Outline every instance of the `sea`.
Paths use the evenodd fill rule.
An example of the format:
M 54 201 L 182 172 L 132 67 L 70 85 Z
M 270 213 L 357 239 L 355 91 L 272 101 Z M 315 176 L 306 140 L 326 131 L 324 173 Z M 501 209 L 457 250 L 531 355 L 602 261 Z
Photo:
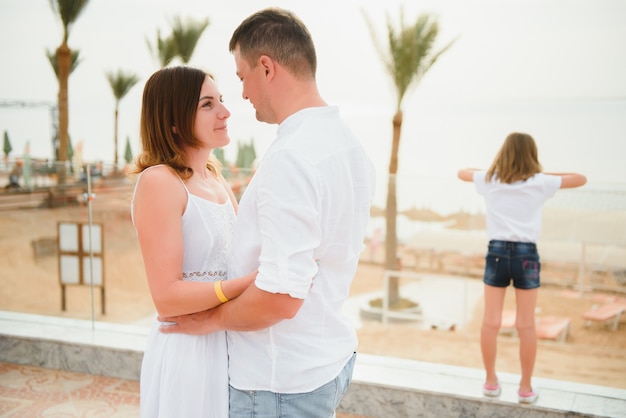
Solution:
M 540 161 L 547 172 L 578 172 L 587 176 L 588 182 L 583 188 L 559 191 L 549 202 L 551 206 L 601 210 L 626 210 L 626 98 L 501 99 L 474 101 L 455 101 L 449 98 L 441 101 L 424 101 L 416 94 L 416 99 L 405 104 L 397 183 L 398 211 L 413 208 L 433 210 L 443 215 L 459 212 L 484 213 L 484 203 L 475 191 L 473 184 L 460 181 L 455 174 L 464 167 L 488 168 L 507 134 L 516 131 L 530 133 L 537 142 Z M 337 105 L 345 121 L 361 141 L 375 166 L 377 175 L 375 206 L 385 207 L 392 133 L 391 122 L 393 115 L 389 107 L 348 101 L 331 103 Z M 32 158 L 51 159 L 51 116 L 47 108 L 5 108 L 0 109 L 0 128 L 9 132 L 14 143 L 12 157 L 20 158 L 26 137 Z M 276 127 L 256 122 L 248 104 L 244 104 L 249 107 L 235 110 L 229 124 L 231 143 L 225 151 L 228 159 L 235 160 L 238 143 L 253 143 L 259 161 L 273 139 Z M 85 141 L 83 162 L 112 161 L 112 140 Z M 73 107 L 71 121 L 96 127 L 101 123 L 92 121 L 98 110 Z M 118 146 L 122 162 L 125 141 L 122 137 Z M 132 144 L 136 155 L 139 140 L 133 139 Z
M 488 168 L 508 133 L 515 131 L 528 133 L 534 137 L 539 151 L 539 159 L 546 172 L 577 172 L 587 176 L 588 183 L 579 189 L 561 190 L 549 205 L 604 210 L 626 210 L 626 100 L 574 99 L 568 100 L 526 100 L 455 104 L 440 103 L 435 105 L 420 103 L 405 111 L 405 120 L 401 138 L 399 168 L 397 177 L 398 207 L 402 209 L 413 207 L 431 209 L 443 214 L 458 212 L 484 212 L 484 204 L 481 197 L 476 194 L 473 184 L 460 181 L 456 176 L 458 170 L 465 167 Z M 359 129 L 366 145 L 374 157 L 378 175 L 377 203 L 384 207 L 388 176 L 388 158 L 391 139 L 391 122 L 379 134 L 382 140 L 378 141 L 372 136 L 377 130 L 363 119 Z

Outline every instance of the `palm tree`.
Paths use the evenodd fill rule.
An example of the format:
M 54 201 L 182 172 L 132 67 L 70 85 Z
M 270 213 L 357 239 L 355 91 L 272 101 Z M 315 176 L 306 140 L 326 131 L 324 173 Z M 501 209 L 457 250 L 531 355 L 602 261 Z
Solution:
M 59 79 L 58 54 L 58 50 L 52 51 L 46 49 L 46 55 L 55 74 L 58 81 Z M 69 72 L 68 77 L 69 77 L 81 62 L 79 50 L 71 50 L 71 60 Z M 59 146 L 58 129 L 53 141 L 55 156 L 56 160 L 60 160 L 59 156 L 60 154 Z M 71 142 L 68 132 L 67 153 L 67 159 L 71 161 L 72 159 L 71 152 Z
M 115 98 L 114 129 L 114 171 L 117 171 L 118 167 L 118 120 L 119 104 L 121 100 L 139 80 L 138 76 L 132 73 L 126 73 L 122 70 L 118 70 L 117 74 L 113 72 L 108 72 L 106 76 L 112 89 L 113 94 Z
M 398 157 L 403 117 L 402 105 L 407 92 L 416 87 L 426 73 L 443 53 L 453 44 L 454 40 L 449 43 L 438 51 L 433 50 L 439 30 L 438 21 L 426 13 L 419 15 L 413 24 L 407 26 L 404 20 L 404 12 L 401 7 L 399 27 L 396 28 L 387 14 L 387 38 L 388 44 L 385 49 L 379 42 L 373 25 L 367 16 L 363 13 L 369 28 L 377 50 L 387 71 L 393 82 L 396 94 L 395 113 L 392 120 L 393 132 L 389 171 L 386 210 L 385 268 L 389 270 L 398 270 L 398 265 L 396 220 L 397 214 L 396 178 L 398 168 Z M 390 306 L 398 305 L 400 301 L 397 277 L 392 277 L 390 281 L 389 298 Z
M 172 39 L 177 51 L 177 55 L 183 63 L 187 64 L 192 56 L 198 41 L 202 34 L 209 24 L 209 19 L 205 18 L 204 20 L 196 21 L 192 19 L 187 19 L 187 21 L 183 22 L 179 15 L 172 20 Z
M 171 24 L 172 30 L 171 36 L 162 38 L 160 33 L 157 29 L 157 39 L 153 46 L 147 38 L 146 40 L 149 51 L 157 60 L 162 68 L 167 66 L 174 58 L 179 57 L 182 62 L 187 64 L 192 56 L 198 41 L 202 34 L 209 24 L 209 18 L 197 21 L 192 19 L 187 19 L 184 23 L 181 17 L 178 16 L 173 18 Z
M 56 49 L 58 76 L 59 85 L 58 100 L 59 134 L 59 149 L 57 157 L 59 161 L 63 162 L 67 160 L 68 134 L 69 119 L 68 100 L 68 82 L 71 66 L 71 60 L 72 54 L 68 44 L 68 40 L 72 26 L 90 0 L 50 0 L 50 4 L 53 11 L 60 18 L 63 28 L 63 36 L 61 45 Z M 65 184 L 65 171 L 63 166 L 58 169 L 58 184 Z
M 158 62 L 161 68 L 166 67 L 176 56 L 176 45 L 171 37 L 162 38 L 159 30 L 157 30 L 157 38 L 154 46 L 150 43 L 149 39 L 145 39 L 150 52 L 155 58 Z
M 5 159 L 5 161 L 7 160 L 10 153 L 13 150 L 9 137 L 8 133 L 5 129 L 3 137 L 3 151 Z
M 46 55 L 58 81 L 59 77 L 58 59 L 57 50 L 54 51 L 46 50 Z M 80 50 L 71 50 L 71 59 L 69 71 L 70 76 L 73 72 L 82 61 L 80 57 Z
M 124 154 L 124 158 L 127 164 L 129 164 L 131 163 L 133 159 L 133 155 L 131 146 L 130 141 L 130 139 L 127 135 L 126 142 L 125 150 Z

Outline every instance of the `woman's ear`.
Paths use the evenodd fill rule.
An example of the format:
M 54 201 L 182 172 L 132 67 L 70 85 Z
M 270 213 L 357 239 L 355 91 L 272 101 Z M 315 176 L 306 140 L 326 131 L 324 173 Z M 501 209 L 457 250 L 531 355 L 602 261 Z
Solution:
M 177 134 L 177 130 L 175 124 L 174 126 L 173 124 L 171 129 L 173 134 Z

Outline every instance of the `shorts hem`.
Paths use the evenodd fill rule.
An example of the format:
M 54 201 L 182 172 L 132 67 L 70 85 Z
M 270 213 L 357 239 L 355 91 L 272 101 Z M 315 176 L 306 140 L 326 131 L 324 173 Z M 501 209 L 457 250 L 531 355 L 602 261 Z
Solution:
M 496 284 L 488 282 L 483 280 L 483 283 L 486 285 L 493 287 L 501 288 L 505 288 L 510 286 L 510 283 L 505 285 L 500 284 Z
M 517 289 L 524 290 L 528 290 L 537 289 L 541 287 L 540 285 L 536 285 L 538 286 L 526 287 L 517 287 L 513 286 Z

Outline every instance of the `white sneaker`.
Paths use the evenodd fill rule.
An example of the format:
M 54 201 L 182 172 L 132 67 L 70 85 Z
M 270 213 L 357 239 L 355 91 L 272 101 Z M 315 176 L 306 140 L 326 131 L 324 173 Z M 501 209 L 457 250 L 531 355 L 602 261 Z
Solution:
M 522 393 L 518 392 L 518 399 L 519 403 L 530 404 L 535 403 L 538 397 L 538 393 L 533 390 L 531 391 L 526 393 Z
M 501 392 L 501 388 L 499 384 L 494 385 L 492 386 L 485 384 L 484 384 L 482 388 L 483 392 L 483 395 L 490 397 L 496 397 L 500 396 Z

